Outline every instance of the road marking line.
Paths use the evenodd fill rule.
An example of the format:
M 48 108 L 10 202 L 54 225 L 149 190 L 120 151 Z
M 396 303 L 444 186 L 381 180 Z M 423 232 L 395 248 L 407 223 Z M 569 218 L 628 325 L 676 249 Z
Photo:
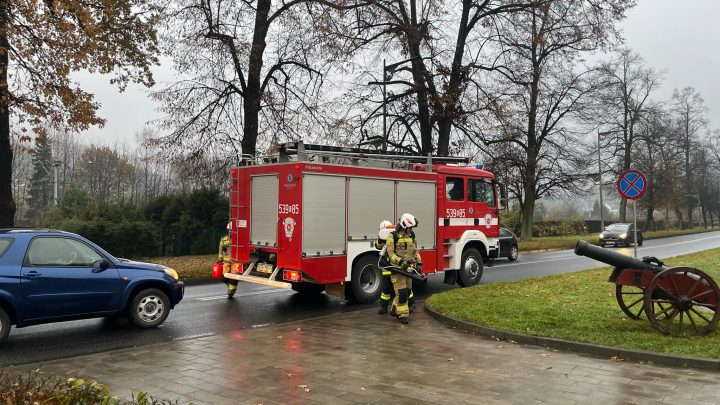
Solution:
M 211 336 L 215 335 L 215 333 L 213 333 L 207 332 L 209 333 L 204 333 L 192 335 L 185 336 L 173 338 L 172 340 L 175 341 L 185 340 Z
M 270 294 L 288 292 L 287 290 L 281 289 L 270 289 L 268 290 L 264 290 L 245 293 L 236 294 L 235 297 L 240 297 L 265 294 Z M 197 300 L 202 301 L 207 301 L 216 300 L 227 299 L 227 294 L 223 295 L 197 298 Z

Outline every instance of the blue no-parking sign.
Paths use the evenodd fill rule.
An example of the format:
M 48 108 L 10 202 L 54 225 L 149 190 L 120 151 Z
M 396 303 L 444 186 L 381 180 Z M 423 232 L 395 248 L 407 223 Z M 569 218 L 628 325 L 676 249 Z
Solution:
M 644 174 L 640 171 L 631 169 L 626 171 L 621 174 L 617 181 L 617 188 L 621 196 L 627 199 L 634 200 L 638 199 L 643 196 L 647 188 L 647 180 Z

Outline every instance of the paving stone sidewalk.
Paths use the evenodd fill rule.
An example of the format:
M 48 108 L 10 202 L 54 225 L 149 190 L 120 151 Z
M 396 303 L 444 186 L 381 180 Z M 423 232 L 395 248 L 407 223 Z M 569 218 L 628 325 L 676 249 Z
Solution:
M 110 386 L 114 395 L 128 399 L 133 392 L 144 391 L 156 397 L 194 404 L 436 404 L 520 404 L 545 402 L 555 404 L 703 404 L 720 403 L 720 373 L 687 369 L 676 369 L 596 358 L 488 339 L 448 328 L 419 310 L 412 316 L 410 326 L 401 326 L 393 317 L 376 315 L 374 308 L 264 328 L 239 330 L 233 333 L 172 342 L 48 362 L 42 365 L 44 373 L 65 376 L 88 376 Z M 38 363 L 9 369 L 15 371 L 35 369 Z

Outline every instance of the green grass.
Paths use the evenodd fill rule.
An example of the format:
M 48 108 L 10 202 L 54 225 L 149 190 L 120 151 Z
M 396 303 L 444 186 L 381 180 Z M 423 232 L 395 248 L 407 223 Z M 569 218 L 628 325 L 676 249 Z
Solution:
M 638 321 L 630 319 L 620 309 L 615 298 L 615 285 L 607 282 L 612 268 L 605 267 L 580 272 L 520 281 L 477 286 L 453 290 L 433 295 L 427 302 L 434 310 L 450 316 L 500 330 L 618 347 L 639 349 L 657 352 L 706 358 L 720 359 L 720 333 L 716 331 L 703 337 L 670 337 L 659 334 L 644 316 Z M 720 281 L 720 249 L 713 249 L 695 254 L 675 257 L 667 260 L 666 265 L 695 267 L 705 272 L 717 281 Z
M 520 251 L 527 251 L 553 249 L 573 249 L 577 241 L 581 239 L 593 244 L 598 244 L 598 233 L 591 233 L 589 234 L 575 235 L 556 237 L 543 237 L 535 238 L 531 241 L 519 240 L 519 247 Z M 661 238 L 715 231 L 719 228 L 694 228 L 692 229 L 659 231 L 653 232 L 643 232 L 644 240 Z

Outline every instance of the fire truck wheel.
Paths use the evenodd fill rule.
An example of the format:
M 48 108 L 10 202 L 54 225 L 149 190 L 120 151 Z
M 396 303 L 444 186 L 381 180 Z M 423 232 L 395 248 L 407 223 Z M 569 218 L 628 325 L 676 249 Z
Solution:
M 466 287 L 478 284 L 483 274 L 483 259 L 479 251 L 473 248 L 468 248 L 463 252 L 462 259 L 462 265 L 458 275 L 457 283 L 462 287 Z
M 371 303 L 378 300 L 381 293 L 383 280 L 380 269 L 377 266 L 377 256 L 369 255 L 365 255 L 356 261 L 352 270 L 352 277 L 349 286 L 346 290 L 346 296 L 348 300 L 360 303 Z
M 301 282 L 299 283 L 292 283 L 292 289 L 300 294 L 307 295 L 316 295 L 322 293 L 325 289 L 325 284 L 320 284 L 305 282 Z

